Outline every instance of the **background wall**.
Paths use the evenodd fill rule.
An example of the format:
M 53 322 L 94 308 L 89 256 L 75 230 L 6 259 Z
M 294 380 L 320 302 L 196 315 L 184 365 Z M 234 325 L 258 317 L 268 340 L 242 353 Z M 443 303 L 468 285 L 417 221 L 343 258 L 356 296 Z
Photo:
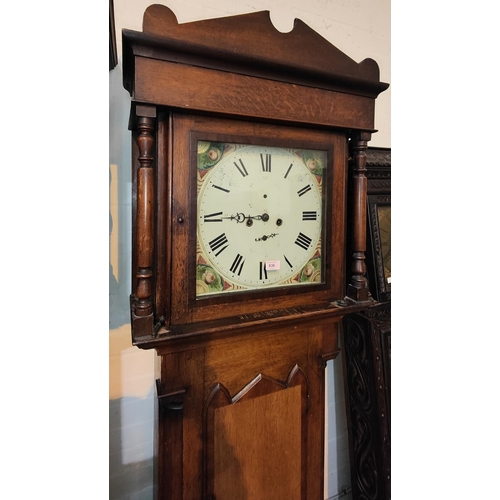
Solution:
M 152 498 L 154 363 L 155 351 L 143 351 L 131 346 L 128 301 L 130 292 L 131 232 L 131 189 L 130 166 L 131 159 L 130 133 L 127 129 L 130 99 L 122 84 L 121 48 L 121 30 L 125 28 L 142 31 L 143 12 L 154 0 L 114 0 L 119 65 L 109 73 L 109 213 L 110 217 L 109 254 L 109 467 L 110 500 L 148 500 Z M 160 2 L 172 9 L 180 23 L 264 10 L 270 10 L 272 20 L 278 30 L 286 32 L 292 30 L 294 18 L 299 18 L 357 62 L 367 58 L 373 58 L 379 64 L 381 81 L 391 83 L 390 50 L 390 0 L 292 0 L 285 2 L 270 0 L 169 0 Z M 346 420 L 343 391 L 342 359 L 340 355 L 334 362 L 329 362 L 327 369 L 327 429 L 325 498 L 337 497 L 344 490 L 350 491 Z M 390 147 L 391 129 L 391 87 L 376 100 L 375 128 L 380 131 L 372 136 L 371 146 Z

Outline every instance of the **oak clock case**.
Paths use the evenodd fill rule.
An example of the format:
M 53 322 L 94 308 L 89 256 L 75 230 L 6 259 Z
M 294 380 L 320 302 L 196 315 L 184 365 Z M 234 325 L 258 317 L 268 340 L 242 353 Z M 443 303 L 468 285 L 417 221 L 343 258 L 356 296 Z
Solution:
M 341 216 L 345 209 L 345 196 L 342 175 L 345 165 L 346 146 L 341 134 L 278 125 L 247 123 L 242 121 L 175 113 L 173 118 L 174 132 L 173 155 L 176 161 L 172 169 L 173 201 L 176 211 L 173 215 L 173 267 L 184 286 L 172 286 L 171 303 L 158 303 L 159 308 L 171 311 L 172 326 L 277 310 L 281 308 L 327 304 L 344 297 L 345 270 L 334 260 L 346 254 L 341 241 L 346 228 Z
M 131 320 L 133 345 L 157 352 L 155 433 L 157 497 L 162 500 L 263 500 L 322 500 L 324 491 L 325 369 L 327 361 L 337 358 L 339 327 L 344 315 L 368 308 L 371 302 L 365 269 L 366 231 L 366 148 L 373 132 L 375 97 L 389 86 L 379 81 L 379 68 L 370 58 L 358 64 L 298 19 L 290 33 L 282 34 L 274 28 L 268 11 L 180 24 L 167 6 L 151 5 L 144 14 L 142 32 L 123 30 L 124 85 L 131 95 L 133 203 Z M 350 269 L 346 269 L 348 232 L 352 233 L 350 250 Z M 353 186 L 348 196 L 347 169 L 352 170 Z M 348 223 L 347 206 L 354 207 Z

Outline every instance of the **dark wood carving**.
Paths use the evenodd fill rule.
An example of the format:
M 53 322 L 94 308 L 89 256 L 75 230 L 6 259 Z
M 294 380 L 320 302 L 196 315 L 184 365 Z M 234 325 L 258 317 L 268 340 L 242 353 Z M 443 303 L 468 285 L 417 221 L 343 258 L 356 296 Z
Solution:
M 390 305 L 375 306 L 367 312 L 348 316 L 343 320 L 348 402 L 348 415 L 351 456 L 351 467 L 353 498 L 357 500 L 390 500 L 390 358 L 390 330 Z
M 367 245 L 367 272 L 371 294 L 380 302 L 374 302 L 371 307 L 364 311 L 346 316 L 343 321 L 346 367 L 346 387 L 349 428 L 353 500 L 390 500 L 391 492 L 390 469 L 390 416 L 391 400 L 390 396 L 391 378 L 391 314 L 390 289 L 385 288 L 382 262 L 380 257 L 381 245 L 376 226 L 378 217 L 375 211 L 379 204 L 390 204 L 391 188 L 391 163 L 390 148 L 368 148 L 366 151 L 367 207 L 369 225 L 366 229 Z
M 366 151 L 366 176 L 368 180 L 368 187 L 367 189 L 369 194 L 391 194 L 391 152 L 390 148 L 368 147 Z

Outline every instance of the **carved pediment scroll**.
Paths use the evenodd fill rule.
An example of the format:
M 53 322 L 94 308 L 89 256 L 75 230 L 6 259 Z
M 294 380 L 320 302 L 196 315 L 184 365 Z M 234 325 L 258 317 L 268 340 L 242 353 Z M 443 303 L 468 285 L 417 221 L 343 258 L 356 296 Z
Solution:
M 124 29 L 124 36 L 133 43 L 136 38 L 141 41 L 142 55 L 155 58 L 202 67 L 230 71 L 237 73 L 268 78 L 365 96 L 374 98 L 389 86 L 379 81 L 379 65 L 370 57 L 357 63 L 299 19 L 295 19 L 293 29 L 288 33 L 282 33 L 275 28 L 271 20 L 269 11 L 264 11 L 179 24 L 174 13 L 166 6 L 155 4 L 146 9 L 143 20 L 143 34 Z M 125 82 L 126 88 L 131 91 L 130 85 Z

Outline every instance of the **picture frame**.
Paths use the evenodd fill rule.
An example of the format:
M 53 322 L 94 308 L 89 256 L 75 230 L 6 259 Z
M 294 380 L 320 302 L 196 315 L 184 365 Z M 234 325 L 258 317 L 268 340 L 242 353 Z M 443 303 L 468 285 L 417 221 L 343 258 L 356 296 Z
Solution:
M 367 204 L 368 208 L 368 221 L 370 240 L 372 252 L 372 280 L 374 281 L 372 289 L 372 293 L 378 301 L 383 302 L 390 300 L 391 286 L 391 199 L 391 195 L 369 195 Z
M 380 302 L 390 301 L 391 297 L 391 192 L 390 173 L 391 165 L 390 148 L 367 148 L 367 175 L 368 180 L 367 199 L 367 270 L 370 291 L 374 299 Z
M 113 0 L 109 0 L 109 72 L 116 67 L 118 63 L 118 61 L 115 26 L 114 9 Z

